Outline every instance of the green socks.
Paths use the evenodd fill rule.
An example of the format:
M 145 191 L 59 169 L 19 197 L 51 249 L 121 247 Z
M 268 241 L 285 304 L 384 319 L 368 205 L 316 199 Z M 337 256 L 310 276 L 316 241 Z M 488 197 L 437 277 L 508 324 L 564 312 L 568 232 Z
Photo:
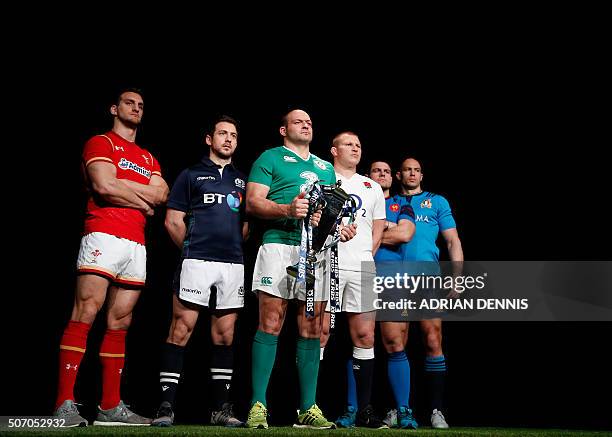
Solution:
M 266 407 L 266 392 L 270 377 L 274 364 L 277 350 L 278 336 L 266 333 L 262 331 L 258 330 L 254 338 L 252 350 L 252 394 L 251 405 L 259 401 Z
M 300 385 L 300 405 L 301 413 L 305 411 L 315 403 L 320 356 L 320 338 L 308 338 L 298 337 L 296 350 L 298 374 Z

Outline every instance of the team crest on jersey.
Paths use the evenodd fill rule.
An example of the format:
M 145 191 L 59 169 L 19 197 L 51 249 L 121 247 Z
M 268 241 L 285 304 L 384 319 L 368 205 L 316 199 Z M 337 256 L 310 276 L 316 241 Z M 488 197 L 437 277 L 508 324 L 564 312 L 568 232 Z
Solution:
M 389 208 L 394 213 L 399 211 L 399 204 L 395 203 L 394 203 L 390 205 Z
M 430 199 L 425 199 L 421 202 L 420 207 L 423 208 L 432 208 L 432 203 Z
M 364 181 L 363 183 L 366 188 L 371 189 L 372 187 L 371 183 L 367 181 Z
M 244 180 L 240 178 L 236 178 L 234 182 L 235 182 L 236 187 L 244 189 L 245 188 L 245 184 Z
M 327 168 L 326 163 L 318 159 L 314 159 L 313 161 L 315 165 L 321 169 L 322 170 L 326 170 Z
M 291 156 L 286 156 L 286 154 L 283 158 L 285 162 L 290 162 L 295 163 L 297 162 L 296 158 Z
M 309 185 L 310 185 L 318 181 L 319 179 L 317 174 L 313 172 L 309 171 L 302 171 L 304 172 L 300 173 L 300 177 L 301 177 L 307 181 L 307 182 L 301 185 L 300 188 L 300 192 L 305 192 Z
M 148 178 L 150 178 L 152 172 L 136 164 L 131 162 L 124 158 L 123 159 L 122 157 L 117 166 L 123 170 L 131 170 L 139 174 Z
M 95 249 L 95 250 L 91 252 L 92 257 L 89 261 L 90 264 L 97 264 L 97 257 L 101 255 L 102 255 L 102 253 L 99 249 Z

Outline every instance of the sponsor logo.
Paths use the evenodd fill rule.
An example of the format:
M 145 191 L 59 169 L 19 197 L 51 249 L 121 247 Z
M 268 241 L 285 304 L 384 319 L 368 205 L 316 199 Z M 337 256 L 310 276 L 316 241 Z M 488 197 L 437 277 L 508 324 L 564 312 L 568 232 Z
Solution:
M 196 289 L 191 289 L 183 287 L 182 286 L 181 291 L 184 292 L 191 293 L 200 295 L 203 293 L 200 290 Z
M 163 391 L 165 392 L 168 388 L 169 390 L 169 386 L 165 385 L 162 386 L 162 391 Z
M 203 194 L 203 203 L 206 204 L 211 204 L 215 203 L 220 204 L 225 196 L 224 194 L 214 193 L 207 193 Z
M 260 283 L 261 281 L 261 285 L 266 286 L 271 286 L 272 284 L 272 277 L 262 277 Z
M 149 157 L 148 157 L 143 154 L 144 155 L 141 155 L 145 161 L 147 165 L 151 164 L 149 162 Z
M 242 286 L 241 285 L 238 289 L 238 296 L 243 297 L 244 295 L 244 287 Z
M 371 189 L 372 187 L 371 183 L 367 181 L 364 181 L 363 183 L 366 188 Z
M 211 180 L 215 181 L 217 179 L 213 176 L 200 176 L 196 178 L 196 181 L 205 180 Z
M 240 178 L 236 178 L 234 182 L 235 182 L 236 187 L 244 189 L 245 187 L 245 182 L 244 180 Z
M 297 162 L 296 158 L 291 156 L 286 156 L 286 154 L 283 158 L 285 162 L 290 162 L 295 163 Z
M 389 208 L 392 212 L 398 212 L 399 210 L 399 204 L 395 203 L 394 203 L 390 205 Z
M 419 215 L 417 214 L 415 218 L 415 221 L 418 222 L 425 222 L 429 223 L 429 220 L 427 215 Z
M 130 170 L 148 178 L 150 178 L 152 172 L 136 164 L 131 162 L 124 158 L 121 158 L 121 159 L 118 164 L 118 167 L 123 170 Z
M 231 384 L 227 383 L 226 385 L 225 383 L 226 390 L 230 390 Z
M 233 192 L 227 195 L 226 197 L 226 201 L 231 210 L 235 212 L 239 212 L 240 206 L 242 202 L 243 198 L 242 194 L 238 192 L 234 191 Z
M 65 367 L 66 370 L 71 370 L 71 369 L 76 371 L 78 366 L 78 365 L 74 364 L 76 365 L 72 365 L 68 363 L 67 363 Z
M 318 159 L 314 159 L 314 164 L 322 170 L 326 170 L 327 168 L 326 163 Z
M 420 207 L 423 208 L 432 208 L 432 203 L 430 199 L 425 199 L 421 202 Z
M 361 198 L 358 195 L 354 194 L 350 194 L 350 195 L 355 201 L 356 206 L 353 210 L 352 212 L 354 213 L 361 208 L 362 204 L 363 203 Z

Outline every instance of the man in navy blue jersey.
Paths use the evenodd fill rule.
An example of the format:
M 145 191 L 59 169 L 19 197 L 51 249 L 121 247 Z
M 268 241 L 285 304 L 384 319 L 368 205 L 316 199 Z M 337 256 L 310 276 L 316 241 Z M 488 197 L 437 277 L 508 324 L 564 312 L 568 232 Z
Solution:
M 163 347 L 160 374 L 161 404 L 152 426 L 171 426 L 174 419 L 173 405 L 183 365 L 184 349 L 195 326 L 201 307 L 209 307 L 211 311 L 211 334 L 213 346 L 210 367 L 213 407 L 210 424 L 230 427 L 241 426 L 241 422 L 234 416 L 229 398 L 229 393 L 233 370 L 233 355 L 232 344 L 237 312 L 244 304 L 244 272 L 242 243 L 248 228 L 244 218 L 245 175 L 236 169 L 231 161 L 237 146 L 237 122 L 229 116 L 221 116 L 211 125 L 206 134 L 205 141 L 210 148 L 209 154 L 197 164 L 184 170 L 178 177 L 171 191 L 165 223 L 166 228 L 173 241 L 182 251 L 182 259 L 174 281 L 173 314 L 169 335 Z M 211 305 L 211 293 L 217 292 L 215 304 Z

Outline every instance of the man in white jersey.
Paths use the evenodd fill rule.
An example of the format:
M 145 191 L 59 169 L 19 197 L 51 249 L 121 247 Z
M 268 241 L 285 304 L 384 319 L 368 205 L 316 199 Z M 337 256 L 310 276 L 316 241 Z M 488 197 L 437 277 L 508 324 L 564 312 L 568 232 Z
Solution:
M 354 347 L 352 357 L 347 364 L 348 379 L 355 381 L 357 398 L 349 401 L 350 410 L 337 421 L 337 425 L 344 427 L 361 426 L 371 428 L 388 428 L 375 414 L 370 403 L 374 364 L 374 338 L 376 314 L 374 304 L 373 281 L 375 274 L 373 255 L 379 247 L 384 229 L 386 217 L 384 195 L 380 185 L 369 178 L 357 173 L 357 166 L 361 158 L 361 146 L 358 136 L 352 132 L 342 132 L 334 138 L 331 149 L 334 160 L 334 168 L 337 180 L 341 182 L 341 186 L 355 201 L 355 221 L 358 231 L 354 239 L 339 245 L 338 254 L 339 276 L 339 299 L 341 311 L 346 311 L 352 343 Z M 321 339 L 321 359 L 323 356 L 324 348 L 329 338 L 330 313 L 326 312 Z

